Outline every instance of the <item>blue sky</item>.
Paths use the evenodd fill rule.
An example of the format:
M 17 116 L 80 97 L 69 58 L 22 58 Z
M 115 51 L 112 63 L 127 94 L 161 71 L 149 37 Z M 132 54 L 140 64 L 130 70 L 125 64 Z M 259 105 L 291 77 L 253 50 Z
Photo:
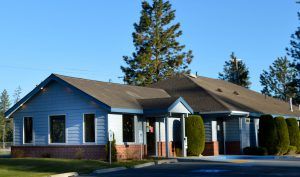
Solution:
M 96 0 L 83 1 L 75 0 L 49 0 L 45 1 L 35 0 L 18 1 L 12 0 L 8 1 L 0 0 L 0 92 L 5 88 L 11 93 L 20 85 L 23 90 L 22 97 L 50 74 L 55 73 L 104 81 L 123 82 L 118 77 L 123 75 L 119 67 L 124 63 L 122 59 L 122 55 L 130 55 L 133 51 L 132 37 L 133 23 L 139 20 L 141 0 L 116 0 L 112 1 Z M 197 72 L 201 75 L 216 78 L 222 69 L 225 60 L 229 58 L 230 53 L 234 51 L 238 57 L 244 60 L 249 68 L 252 85 L 251 89 L 260 91 L 259 76 L 263 69 L 266 69 L 277 57 L 286 55 L 285 48 L 289 45 L 290 36 L 299 25 L 297 18 L 297 12 L 300 6 L 293 0 L 264 1 L 260 0 L 226 0 L 222 1 L 212 0 L 170 0 L 176 12 L 176 21 L 181 23 L 183 34 L 180 40 L 189 49 L 193 50 L 195 58 L 190 66 L 193 72 Z

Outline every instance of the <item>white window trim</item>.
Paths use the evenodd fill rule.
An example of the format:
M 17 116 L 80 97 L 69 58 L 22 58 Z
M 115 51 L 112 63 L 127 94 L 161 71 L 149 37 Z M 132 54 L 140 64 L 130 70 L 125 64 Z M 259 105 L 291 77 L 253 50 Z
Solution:
M 83 133 L 82 131 L 83 138 L 82 136 L 83 140 L 83 144 L 89 145 L 88 144 L 94 145 L 92 144 L 97 144 L 97 121 L 96 114 L 94 113 L 83 113 L 82 122 L 82 124 L 83 128 L 82 126 Z M 95 142 L 85 142 L 85 120 L 84 122 L 85 115 L 89 115 L 87 114 L 92 114 L 94 115 L 94 119 L 95 133 L 94 131 L 95 135 Z
M 22 136 L 22 144 L 25 145 L 31 145 L 35 144 L 35 136 L 34 129 L 33 116 L 24 116 L 23 118 L 22 125 L 22 133 L 23 131 Z M 32 143 L 25 143 L 25 129 L 24 125 L 25 127 L 24 122 L 25 118 L 29 118 L 30 117 L 32 120 Z
M 48 115 L 48 144 L 51 145 L 66 145 L 68 141 L 67 136 L 68 138 L 67 123 L 67 118 L 66 114 L 55 114 L 53 115 Z M 54 117 L 52 116 L 65 116 L 65 142 L 63 143 L 51 143 L 50 126 L 50 117 Z

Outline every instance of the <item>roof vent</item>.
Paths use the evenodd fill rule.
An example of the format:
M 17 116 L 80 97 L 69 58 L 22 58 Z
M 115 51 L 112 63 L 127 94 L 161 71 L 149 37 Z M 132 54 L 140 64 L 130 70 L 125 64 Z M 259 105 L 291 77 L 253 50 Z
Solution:
M 218 89 L 215 91 L 222 92 L 224 91 L 220 88 L 216 88 Z
M 234 91 L 233 94 L 238 95 L 240 94 L 236 91 Z
M 293 112 L 293 102 L 292 98 L 289 99 L 290 111 Z
M 193 78 L 197 78 L 197 75 L 193 74 L 190 73 L 189 76 Z

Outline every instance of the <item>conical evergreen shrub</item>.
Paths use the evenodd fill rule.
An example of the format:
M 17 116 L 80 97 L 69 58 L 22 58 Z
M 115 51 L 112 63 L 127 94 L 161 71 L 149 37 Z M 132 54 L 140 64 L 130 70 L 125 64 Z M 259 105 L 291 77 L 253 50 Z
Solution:
M 259 146 L 262 147 L 266 148 L 268 150 L 268 154 L 273 155 L 278 153 L 277 143 L 278 141 L 278 137 L 275 123 L 274 118 L 270 115 L 263 115 L 260 117 L 259 126 L 259 131 L 258 135 L 259 141 Z
M 285 119 L 282 117 L 276 117 L 275 119 L 275 123 L 277 131 L 278 141 L 277 145 L 278 155 L 282 155 L 287 153 L 289 148 L 290 143 L 289 136 L 288 128 Z

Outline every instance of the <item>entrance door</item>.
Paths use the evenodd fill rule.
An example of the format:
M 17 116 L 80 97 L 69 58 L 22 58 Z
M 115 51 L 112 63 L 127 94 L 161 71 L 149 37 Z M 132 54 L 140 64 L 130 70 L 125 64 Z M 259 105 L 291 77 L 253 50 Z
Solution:
M 218 118 L 217 121 L 217 138 L 219 145 L 219 154 L 224 154 L 224 151 L 225 147 L 224 149 L 225 144 L 224 139 L 224 122 L 223 118 Z
M 155 147 L 156 149 L 155 143 L 156 139 L 155 141 L 155 118 L 148 118 L 147 121 L 148 121 L 147 130 L 147 147 L 148 155 L 151 156 L 156 155 Z

